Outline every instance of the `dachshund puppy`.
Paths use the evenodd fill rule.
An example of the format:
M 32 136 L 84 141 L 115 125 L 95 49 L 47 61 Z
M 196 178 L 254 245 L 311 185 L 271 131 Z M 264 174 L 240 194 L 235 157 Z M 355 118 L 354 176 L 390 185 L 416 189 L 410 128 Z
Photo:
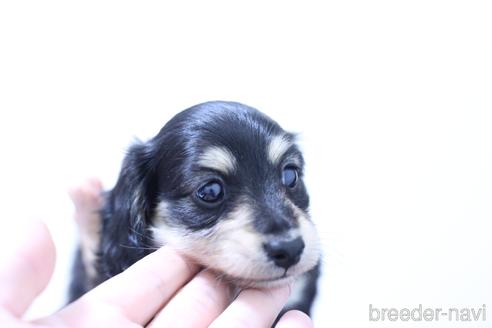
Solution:
M 298 309 L 308 314 L 316 293 L 316 284 L 319 273 L 320 243 L 314 226 L 308 214 L 309 198 L 303 181 L 304 163 L 302 154 L 295 142 L 295 136 L 285 131 L 275 122 L 257 110 L 239 103 L 216 101 L 197 105 L 178 114 L 167 123 L 155 137 L 144 143 L 137 143 L 130 148 L 123 162 L 121 171 L 114 189 L 102 195 L 101 212 L 85 213 L 90 217 L 81 227 L 81 240 L 74 267 L 74 274 L 70 290 L 70 300 L 74 300 L 103 281 L 121 272 L 151 252 L 164 245 L 168 245 L 217 274 L 218 279 L 223 279 L 240 288 L 277 286 L 298 279 L 285 310 Z

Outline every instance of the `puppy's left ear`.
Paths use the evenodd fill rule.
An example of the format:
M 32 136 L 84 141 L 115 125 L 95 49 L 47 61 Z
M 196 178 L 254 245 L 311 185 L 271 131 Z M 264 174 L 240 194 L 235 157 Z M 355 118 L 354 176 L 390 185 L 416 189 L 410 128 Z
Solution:
M 102 234 L 101 259 L 100 272 L 106 279 L 124 270 L 132 264 L 149 253 L 152 246 L 152 242 L 148 230 L 153 210 L 153 204 L 155 200 L 157 183 L 155 163 L 155 151 L 151 142 L 137 143 L 130 148 L 123 162 L 120 174 L 116 185 L 106 196 L 106 203 L 102 212 L 104 228 L 104 233 Z

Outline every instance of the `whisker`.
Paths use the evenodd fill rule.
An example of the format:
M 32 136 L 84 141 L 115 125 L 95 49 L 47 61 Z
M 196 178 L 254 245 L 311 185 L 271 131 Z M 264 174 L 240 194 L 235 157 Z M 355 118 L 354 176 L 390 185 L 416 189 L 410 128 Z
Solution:
M 141 246 L 143 247 L 137 246 L 133 246 L 121 244 L 118 245 L 121 247 L 131 249 L 148 250 L 150 250 L 155 251 L 159 249 L 158 247 L 149 247 Z

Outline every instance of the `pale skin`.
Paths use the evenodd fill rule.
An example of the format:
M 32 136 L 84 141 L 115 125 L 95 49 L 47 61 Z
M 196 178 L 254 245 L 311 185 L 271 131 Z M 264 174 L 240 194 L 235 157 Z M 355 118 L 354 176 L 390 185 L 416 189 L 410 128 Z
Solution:
M 23 315 L 29 306 L 48 284 L 55 265 L 55 247 L 47 228 L 42 222 L 36 221 L 22 231 L 23 236 L 17 246 L 13 246 L 10 257 L 0 263 L 0 327 L 194 327 L 240 327 L 270 327 L 276 317 L 286 302 L 291 290 L 291 285 L 273 289 L 247 289 L 232 297 L 229 286 L 217 280 L 215 276 L 167 247 L 163 247 L 139 261 L 122 273 L 110 279 L 89 292 L 73 303 L 48 316 L 34 320 L 23 320 Z M 299 311 L 290 311 L 282 316 L 276 327 L 314 327 L 308 316 Z

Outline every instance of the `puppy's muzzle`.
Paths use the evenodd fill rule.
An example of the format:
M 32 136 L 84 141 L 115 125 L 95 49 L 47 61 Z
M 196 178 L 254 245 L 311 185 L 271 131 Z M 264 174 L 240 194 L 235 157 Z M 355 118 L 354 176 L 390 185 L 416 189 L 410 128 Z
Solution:
M 285 241 L 271 241 L 262 245 L 269 259 L 273 261 L 275 265 L 280 267 L 286 270 L 290 267 L 298 263 L 300 259 L 305 246 L 304 242 L 301 237 L 291 240 Z

